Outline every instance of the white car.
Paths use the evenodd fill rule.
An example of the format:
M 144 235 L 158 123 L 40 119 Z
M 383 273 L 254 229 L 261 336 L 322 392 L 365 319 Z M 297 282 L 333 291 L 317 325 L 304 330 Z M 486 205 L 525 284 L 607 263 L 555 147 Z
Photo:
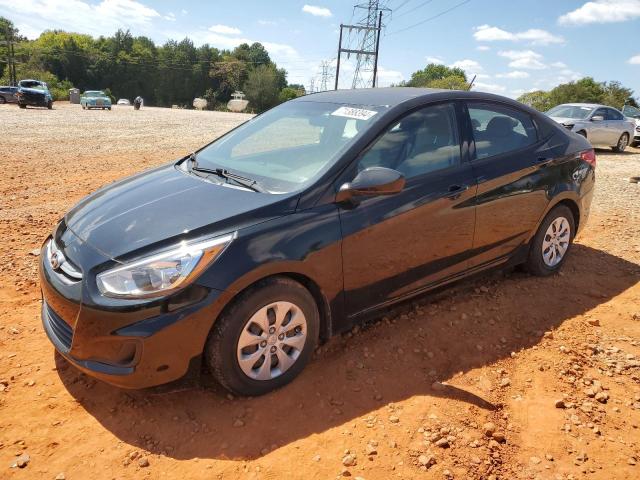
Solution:
M 117 105 L 124 106 L 130 106 L 131 104 L 129 100 L 127 99 L 120 99 L 117 101 Z
M 634 136 L 633 140 L 631 144 L 632 147 L 640 147 L 640 109 L 629 105 L 625 105 L 622 110 L 622 113 L 628 118 L 635 123 L 635 129 Z
M 619 110 L 605 105 L 580 103 L 559 105 L 546 112 L 548 116 L 568 129 L 587 138 L 593 146 L 604 147 L 610 147 L 617 152 L 623 152 L 632 140 L 636 126 L 634 122 L 626 118 Z

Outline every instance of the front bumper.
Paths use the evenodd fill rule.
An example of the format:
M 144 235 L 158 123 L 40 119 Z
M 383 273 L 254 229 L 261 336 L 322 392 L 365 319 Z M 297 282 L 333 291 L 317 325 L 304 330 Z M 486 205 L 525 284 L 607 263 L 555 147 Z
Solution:
M 164 384 L 180 379 L 188 373 L 191 365 L 201 356 L 208 334 L 226 299 L 224 292 L 202 287 L 194 284 L 168 298 L 134 302 L 109 299 L 104 299 L 104 304 L 98 305 L 87 295 L 83 280 L 75 284 L 71 283 L 49 265 L 45 249 L 42 250 L 39 270 L 43 301 L 41 314 L 44 330 L 58 352 L 78 369 L 91 376 L 122 388 L 144 388 Z

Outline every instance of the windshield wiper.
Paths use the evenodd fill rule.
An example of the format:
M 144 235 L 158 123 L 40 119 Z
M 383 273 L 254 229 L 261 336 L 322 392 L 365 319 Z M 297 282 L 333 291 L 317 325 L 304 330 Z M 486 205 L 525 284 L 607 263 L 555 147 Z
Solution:
M 197 161 L 195 153 L 191 153 L 188 158 L 192 161 L 191 170 L 198 172 L 214 175 L 227 180 L 232 180 L 239 185 L 259 193 L 268 193 L 265 189 L 261 187 L 257 181 L 252 179 L 241 176 L 222 168 L 211 169 L 203 167 L 199 167 Z

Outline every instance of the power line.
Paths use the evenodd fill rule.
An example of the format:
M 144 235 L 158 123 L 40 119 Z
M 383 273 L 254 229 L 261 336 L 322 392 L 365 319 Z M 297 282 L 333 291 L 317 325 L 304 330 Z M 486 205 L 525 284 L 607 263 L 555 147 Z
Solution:
M 397 11 L 403 7 L 404 6 L 412 0 L 405 0 L 396 7 L 395 8 L 394 10 Z
M 470 2 L 472 0 L 465 0 L 448 9 L 441 12 L 435 15 L 421 21 L 417 23 L 401 29 L 388 33 L 388 35 L 391 35 L 400 33 L 416 27 L 440 17 Z
M 396 19 L 406 15 L 419 9 L 428 4 L 433 2 L 433 0 L 427 0 L 423 2 L 414 7 L 395 16 Z

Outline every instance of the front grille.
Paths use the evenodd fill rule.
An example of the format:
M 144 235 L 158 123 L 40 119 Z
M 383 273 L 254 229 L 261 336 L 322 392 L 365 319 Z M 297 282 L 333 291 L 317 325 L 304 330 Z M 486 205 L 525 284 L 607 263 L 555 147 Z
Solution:
M 46 304 L 44 310 L 45 316 L 45 320 L 50 327 L 52 332 L 60 343 L 68 351 L 71 347 L 73 332 L 72 328 Z

